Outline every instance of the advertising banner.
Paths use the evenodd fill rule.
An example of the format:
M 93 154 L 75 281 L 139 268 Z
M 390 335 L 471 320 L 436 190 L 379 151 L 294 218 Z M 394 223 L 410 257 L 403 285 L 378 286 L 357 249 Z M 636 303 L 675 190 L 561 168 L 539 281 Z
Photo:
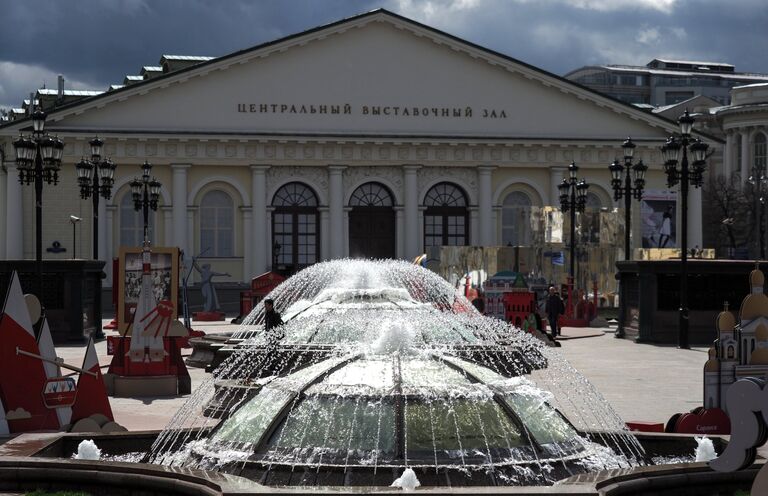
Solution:
M 678 247 L 676 218 L 677 208 L 677 192 L 672 190 L 645 190 L 640 208 L 642 231 L 642 248 L 674 248 Z
M 119 256 L 120 276 L 118 280 L 118 331 L 124 336 L 130 323 L 132 323 L 138 300 L 141 287 L 142 273 L 142 247 L 121 247 Z M 178 295 L 179 248 L 175 247 L 152 247 L 151 252 L 152 284 L 154 295 L 156 301 L 167 300 L 171 302 L 173 306 L 172 315 L 174 320 L 178 315 L 177 301 Z

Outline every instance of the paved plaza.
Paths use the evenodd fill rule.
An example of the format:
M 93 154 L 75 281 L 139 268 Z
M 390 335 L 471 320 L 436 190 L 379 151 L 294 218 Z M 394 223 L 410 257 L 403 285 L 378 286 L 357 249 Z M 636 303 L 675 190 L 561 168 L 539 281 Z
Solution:
M 614 338 L 614 328 L 602 329 L 564 328 L 560 351 L 571 364 L 591 381 L 625 421 L 639 420 L 665 423 L 673 413 L 688 411 L 702 404 L 702 370 L 707 357 L 706 348 L 678 349 L 673 346 L 638 344 L 628 340 Z M 110 398 L 115 420 L 130 430 L 162 429 L 189 396 L 166 398 Z M 58 346 L 57 353 L 68 363 L 79 364 L 84 354 L 84 346 Z M 236 330 L 237 326 L 225 323 L 194 322 L 194 328 L 210 334 Z M 193 392 L 208 376 L 203 369 L 189 367 Z M 109 364 L 111 357 L 107 355 L 106 340 L 95 344 L 102 367 Z M 192 350 L 184 350 L 186 356 Z M 108 335 L 114 331 L 105 331 Z

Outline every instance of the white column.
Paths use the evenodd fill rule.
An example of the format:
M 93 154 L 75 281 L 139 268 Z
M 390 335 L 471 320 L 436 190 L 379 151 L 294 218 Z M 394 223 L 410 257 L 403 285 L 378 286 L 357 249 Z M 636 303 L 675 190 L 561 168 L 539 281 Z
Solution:
M 165 206 L 161 208 L 163 215 L 163 221 L 164 225 L 163 234 L 163 242 L 158 244 L 165 247 L 174 246 L 174 241 L 173 232 L 174 228 L 173 224 L 173 208 L 171 207 Z M 185 250 L 185 256 L 187 256 L 187 252 Z
M 274 211 L 274 207 L 269 206 L 266 210 L 266 222 L 264 238 L 265 238 L 265 247 L 266 259 L 267 267 L 265 271 L 271 271 L 273 267 L 273 258 L 272 245 L 271 240 L 273 239 L 271 218 Z
M 399 206 L 395 207 L 396 219 L 396 257 L 400 259 L 406 258 L 404 238 L 404 233 L 405 229 L 404 222 L 404 211 L 403 207 Z
M 262 274 L 260 270 L 257 274 L 253 268 L 253 245 L 254 236 L 253 235 L 253 215 L 252 208 L 248 207 L 242 207 L 243 237 L 243 276 L 242 281 L 248 283 L 254 275 Z
M 477 207 L 468 207 L 469 215 L 469 246 L 479 246 L 482 244 L 479 239 L 479 235 L 478 218 L 479 212 Z
M 331 259 L 330 246 L 329 237 L 330 239 L 329 220 L 329 211 L 328 207 L 320 207 L 318 208 L 320 215 L 320 255 L 319 260 L 327 260 Z
M 549 171 L 550 173 L 550 189 L 548 201 L 548 206 L 555 207 L 559 207 L 559 191 L 558 187 L 561 183 L 563 179 L 563 175 L 567 168 L 557 166 L 559 167 L 550 167 Z
M 478 176 L 478 205 L 479 227 L 479 245 L 484 246 L 494 246 L 496 237 L 493 222 L 492 199 L 492 172 L 495 167 L 485 166 L 481 166 L 477 168 Z
M 740 180 L 742 188 L 743 188 L 750 174 L 749 169 L 750 169 L 749 164 L 750 163 L 749 156 L 750 147 L 749 144 L 749 131 L 741 131 L 741 157 L 740 170 L 741 176 Z
M 351 207 L 343 207 L 343 224 L 342 231 L 343 235 L 342 246 L 343 257 L 349 257 L 349 214 L 351 210 Z
M 185 252 L 185 256 L 190 260 L 193 255 L 192 251 L 192 238 L 188 237 L 190 226 L 187 209 L 187 196 L 188 188 L 187 179 L 189 164 L 171 164 L 172 170 L 172 189 L 173 245 L 177 246 Z M 166 243 L 168 247 L 172 243 Z
M 259 275 L 267 271 L 271 265 L 269 255 L 269 247 L 271 240 L 267 228 L 269 215 L 267 211 L 266 172 L 270 166 L 251 166 L 252 176 L 251 192 L 252 202 L 252 212 L 251 253 L 246 253 L 245 256 L 252 256 L 251 266 L 252 266 L 253 275 Z
M 6 189 L 6 207 L 5 211 L 6 217 L 6 258 L 12 260 L 23 259 L 23 227 L 22 223 L 23 213 L 21 184 L 16 180 L 17 174 L 15 164 L 11 163 L 6 163 L 7 170 Z
M 344 256 L 344 249 L 343 245 L 344 237 L 343 229 L 344 225 L 344 214 L 343 209 L 344 205 L 342 171 L 347 167 L 341 166 L 328 166 L 329 184 L 329 196 L 328 200 L 330 227 L 330 258 L 340 258 Z
M 726 143 L 724 152 L 723 167 L 723 174 L 727 182 L 730 178 L 732 172 L 735 168 L 733 163 L 734 159 L 734 133 L 730 130 L 726 132 Z
M 688 202 L 688 223 L 687 227 L 688 233 L 688 250 L 692 249 L 698 246 L 699 250 L 703 248 L 702 212 L 702 188 L 691 187 L 689 187 Z
M 187 245 L 189 251 L 185 251 L 185 259 L 191 264 L 192 257 L 198 255 L 196 252 L 195 240 L 194 231 L 194 214 L 197 208 L 193 207 L 187 207 L 185 214 L 185 220 L 184 224 L 186 231 L 185 237 L 188 241 Z M 191 277 L 196 278 L 196 273 Z
M 106 257 L 108 236 L 106 218 L 106 202 L 104 199 L 100 199 L 98 210 L 98 252 L 95 257 L 99 260 L 105 260 L 108 264 L 104 266 L 106 271 L 110 262 Z M 95 195 L 98 192 L 94 192 Z
M 114 214 L 117 207 L 111 204 L 106 210 L 106 219 L 105 226 L 106 224 L 105 256 L 106 263 L 104 270 L 106 274 L 105 285 L 107 287 L 113 287 L 112 272 L 112 267 L 113 259 L 115 256 L 114 237 Z
M 5 195 L 6 197 L 7 186 L 6 182 L 8 179 L 5 169 L 5 165 L 0 159 L 0 191 L 3 197 L 0 201 L 0 240 L 4 240 L 7 238 L 6 227 L 6 215 L 7 209 Z M 6 257 L 6 242 L 0 242 L 0 260 L 5 259 Z
M 419 224 L 420 226 L 419 211 L 418 184 L 417 171 L 422 167 L 413 165 L 403 166 L 404 180 L 404 214 L 405 226 L 404 235 L 405 259 L 412 259 L 423 253 L 422 241 L 419 235 Z

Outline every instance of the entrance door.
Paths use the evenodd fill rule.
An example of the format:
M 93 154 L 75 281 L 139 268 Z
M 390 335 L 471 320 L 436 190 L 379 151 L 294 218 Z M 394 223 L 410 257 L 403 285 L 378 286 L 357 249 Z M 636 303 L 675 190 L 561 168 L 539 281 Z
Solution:
M 392 258 L 396 257 L 395 236 L 395 214 L 393 206 L 393 197 L 387 188 L 381 184 L 372 182 L 364 184 L 356 189 L 350 200 L 349 225 L 349 255 L 353 258 Z
M 396 257 L 395 242 L 395 211 L 390 207 L 358 207 L 352 209 L 349 214 L 349 253 L 351 258 L 392 258 Z

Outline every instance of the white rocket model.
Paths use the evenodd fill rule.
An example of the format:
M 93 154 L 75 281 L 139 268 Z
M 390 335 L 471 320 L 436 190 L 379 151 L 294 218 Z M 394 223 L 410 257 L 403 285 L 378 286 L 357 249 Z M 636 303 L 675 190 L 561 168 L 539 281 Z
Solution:
M 145 241 L 142 256 L 142 275 L 140 292 L 133 320 L 129 355 L 131 362 L 162 361 L 165 354 L 162 333 L 155 319 L 158 309 L 157 302 L 154 295 L 151 271 L 151 253 L 148 245 Z

